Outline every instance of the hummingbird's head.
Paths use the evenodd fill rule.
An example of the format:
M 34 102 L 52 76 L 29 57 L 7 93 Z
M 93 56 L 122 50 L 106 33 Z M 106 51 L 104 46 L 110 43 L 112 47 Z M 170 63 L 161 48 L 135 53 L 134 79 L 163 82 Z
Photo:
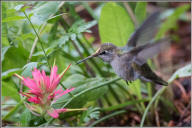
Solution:
M 88 59 L 95 57 L 100 57 L 103 61 L 108 62 L 110 62 L 114 59 L 118 52 L 118 47 L 117 47 L 111 43 L 105 43 L 101 45 L 100 48 L 97 49 L 95 53 L 89 56 L 88 57 L 81 60 L 76 63 L 78 64 Z

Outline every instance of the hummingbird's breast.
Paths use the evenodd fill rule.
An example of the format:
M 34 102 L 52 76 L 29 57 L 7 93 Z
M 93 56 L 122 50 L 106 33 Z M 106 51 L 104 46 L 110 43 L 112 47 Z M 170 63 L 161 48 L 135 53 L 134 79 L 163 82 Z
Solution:
M 133 68 L 131 66 L 131 62 L 130 58 L 125 58 L 122 56 L 116 56 L 110 63 L 115 73 L 123 79 L 126 80 L 135 80 Z

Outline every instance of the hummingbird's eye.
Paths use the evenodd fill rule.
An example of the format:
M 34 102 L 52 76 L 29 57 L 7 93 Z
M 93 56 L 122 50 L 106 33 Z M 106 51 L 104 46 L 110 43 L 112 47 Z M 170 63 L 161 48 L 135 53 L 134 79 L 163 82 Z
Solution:
M 106 51 L 104 51 L 99 54 L 101 55 L 106 54 Z

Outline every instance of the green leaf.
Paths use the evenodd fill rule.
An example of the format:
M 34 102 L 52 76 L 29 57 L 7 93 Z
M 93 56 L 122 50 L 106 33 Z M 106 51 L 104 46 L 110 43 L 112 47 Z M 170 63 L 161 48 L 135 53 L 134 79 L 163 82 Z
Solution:
M 177 70 L 171 77 L 168 81 L 171 82 L 175 79 L 178 78 L 182 77 L 186 77 L 191 76 L 192 71 L 192 67 L 190 63 L 189 65 L 187 65 Z
M 11 16 L 13 17 L 8 17 L 2 20 L 2 23 L 7 22 L 9 22 L 21 20 L 26 18 L 23 16 Z
M 25 65 L 24 65 L 23 69 L 22 76 L 27 77 L 32 77 L 32 71 L 35 67 L 36 69 L 38 65 L 38 62 L 31 62 L 29 63 Z
M 29 122 L 31 119 L 31 112 L 26 108 L 24 112 L 23 111 L 20 117 L 20 121 L 22 127 L 23 126 L 27 127 Z
M 31 15 L 31 19 L 32 23 L 40 25 L 41 24 L 47 21 L 50 17 L 50 16 L 54 14 L 58 11 L 60 3 L 59 1 L 53 1 L 55 2 L 50 1 L 52 2 L 46 2 L 41 5 L 37 7 L 32 11 L 33 15 L 32 17 Z
M 147 2 L 137 2 L 135 9 L 135 14 L 136 18 L 140 25 L 145 19 L 146 17 L 146 10 Z
M 28 51 L 21 46 L 17 47 L 19 48 L 15 47 L 10 47 L 7 52 L 6 52 L 4 56 L 4 60 L 2 64 L 2 70 L 3 72 L 10 69 L 15 68 L 20 68 L 25 64 L 26 64 L 29 53 Z
M 13 8 L 17 11 L 18 11 L 25 5 L 22 4 L 20 4 L 14 7 L 16 8 Z
M 46 21 L 49 23 L 53 23 L 59 20 L 62 16 L 63 15 L 68 14 L 66 13 L 62 13 L 51 17 Z
M 99 32 L 101 39 L 101 40 L 103 43 L 108 42 L 110 42 L 118 46 L 123 46 L 127 43 L 128 39 L 134 30 L 134 24 L 133 24 L 131 19 L 127 13 L 125 9 L 115 3 L 111 2 L 107 3 L 106 3 L 102 9 L 101 14 L 99 21 Z
M 75 33 L 78 34 L 84 32 L 90 32 L 87 30 L 97 24 L 97 21 L 93 20 L 95 21 L 87 22 L 87 23 L 83 20 L 79 20 L 77 21 L 70 27 L 69 32 Z
M 35 38 L 35 35 L 31 33 L 25 33 L 27 34 L 22 34 L 21 37 L 23 40 L 30 39 L 28 38 L 33 39 Z
M 12 76 L 14 73 L 17 73 L 22 70 L 19 68 L 14 68 L 16 69 L 11 69 L 4 72 L 3 71 L 1 75 L 2 79 L 2 80 L 7 79 L 7 78 Z
M 77 28 L 77 33 L 87 32 L 87 30 L 97 24 L 97 21 L 93 21 L 83 24 Z
M 175 9 L 174 13 L 168 17 L 166 21 L 164 22 L 160 28 L 160 29 L 156 36 L 156 39 L 159 39 L 163 37 L 168 30 L 174 28 L 176 25 L 177 21 L 179 18 L 181 14 L 182 14 L 189 9 L 190 5 L 185 5 L 181 6 Z
M 98 107 L 93 108 L 92 106 L 90 107 L 85 111 L 83 113 L 80 118 L 80 122 L 82 123 L 85 122 L 83 123 L 87 123 L 92 119 L 99 119 L 100 110 L 99 112 L 100 108 Z
M 7 96 L 12 98 L 17 101 L 21 100 L 20 99 L 20 98 L 19 94 L 17 90 L 14 86 L 14 83 L 10 81 L 11 82 L 4 82 L 3 80 L 2 85 L 2 89 L 1 93 L 2 91 L 2 96 Z
M 10 47 L 11 46 L 6 46 L 2 48 L 1 58 L 1 62 L 3 62 L 5 53 L 7 52 Z

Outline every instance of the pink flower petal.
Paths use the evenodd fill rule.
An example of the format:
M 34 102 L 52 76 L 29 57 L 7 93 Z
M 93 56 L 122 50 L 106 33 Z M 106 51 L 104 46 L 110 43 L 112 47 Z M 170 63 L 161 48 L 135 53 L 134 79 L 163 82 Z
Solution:
M 46 112 L 48 112 L 48 114 L 54 118 L 58 118 L 59 116 L 58 112 L 56 112 L 58 111 L 54 109 L 50 109 Z
M 55 96 L 56 95 L 59 94 L 63 92 L 63 90 L 60 86 L 60 89 L 54 91 Z
M 40 71 L 35 68 L 34 71 L 32 71 L 33 78 L 36 83 L 41 90 L 40 83 L 44 81 L 42 81 L 42 76 Z
M 28 87 L 28 88 L 32 90 L 40 92 L 38 91 L 40 91 L 38 87 L 37 86 L 35 81 L 29 78 L 24 78 L 23 83 L 24 85 Z
M 53 92 L 56 88 L 57 86 L 60 81 L 59 75 L 57 75 L 57 66 L 54 66 L 51 70 L 50 81 L 49 92 Z
M 53 92 L 57 87 L 59 83 L 61 78 L 59 76 L 58 78 L 58 74 L 57 77 L 53 80 L 49 89 L 49 91 Z
M 31 97 L 27 99 L 29 100 L 27 101 L 32 102 L 36 104 L 39 104 L 41 102 L 39 98 L 37 97 Z
M 29 90 L 30 93 L 39 97 L 43 96 L 41 95 L 43 94 L 39 91 L 33 90 Z
M 68 89 L 62 92 L 56 94 L 59 94 L 57 95 L 56 95 L 54 100 L 56 100 L 60 97 L 74 90 L 76 88 L 70 88 L 72 89 Z

